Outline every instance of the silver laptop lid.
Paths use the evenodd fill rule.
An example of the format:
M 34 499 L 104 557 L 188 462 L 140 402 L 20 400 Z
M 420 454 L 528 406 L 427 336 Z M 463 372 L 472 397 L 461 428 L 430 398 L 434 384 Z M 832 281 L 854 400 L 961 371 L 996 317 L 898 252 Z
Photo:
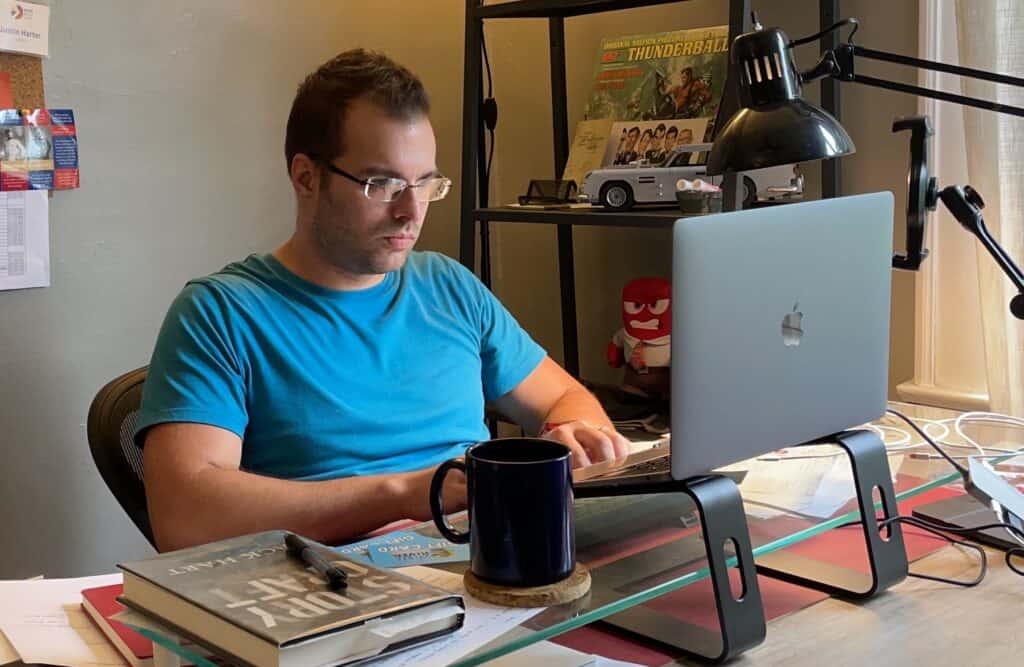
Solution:
M 671 347 L 672 477 L 682 479 L 779 448 L 805 442 L 876 419 L 884 413 L 887 396 L 893 210 L 893 194 L 882 192 L 676 220 L 673 232 L 673 317 Z

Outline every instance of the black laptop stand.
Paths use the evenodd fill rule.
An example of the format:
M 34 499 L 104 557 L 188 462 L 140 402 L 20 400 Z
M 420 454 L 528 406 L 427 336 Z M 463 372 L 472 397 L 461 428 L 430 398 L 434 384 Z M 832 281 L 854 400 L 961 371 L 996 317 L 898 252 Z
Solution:
M 897 516 L 898 512 L 885 445 L 875 433 L 867 430 L 848 430 L 807 444 L 837 444 L 845 450 L 850 459 L 863 532 L 867 551 L 870 573 L 865 573 L 807 558 L 781 550 L 757 557 L 756 569 L 759 573 L 788 582 L 823 591 L 835 596 L 848 599 L 866 599 L 902 581 L 908 575 L 908 564 L 900 523 L 895 522 L 880 530 L 877 525 L 873 491 L 877 489 L 881 504 L 882 518 L 887 519 Z
M 613 487 L 575 488 L 576 498 L 619 496 L 664 493 L 684 493 L 694 501 L 701 522 L 703 541 L 712 583 L 719 627 L 717 632 L 654 612 L 639 605 L 605 618 L 604 622 L 674 647 L 703 659 L 719 663 L 761 643 L 765 639 L 766 625 L 752 552 L 748 528 L 740 494 L 734 481 L 722 475 L 708 475 L 685 480 L 645 481 L 634 484 L 620 483 Z M 725 548 L 730 539 L 734 549 L 742 585 L 738 600 L 733 595 L 728 575 Z M 613 577 L 616 563 L 599 568 Z M 595 589 L 591 595 L 600 595 Z

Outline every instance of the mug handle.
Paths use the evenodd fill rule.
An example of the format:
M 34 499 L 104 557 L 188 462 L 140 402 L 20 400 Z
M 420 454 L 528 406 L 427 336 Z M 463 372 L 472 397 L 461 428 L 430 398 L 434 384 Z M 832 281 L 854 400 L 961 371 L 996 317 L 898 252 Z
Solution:
M 430 491 L 430 505 L 434 522 L 439 531 L 445 538 L 454 543 L 469 543 L 470 536 L 469 532 L 460 532 L 450 525 L 445 517 L 442 500 L 444 480 L 449 470 L 456 468 L 466 474 L 466 467 L 463 461 L 456 459 L 451 459 L 441 464 L 435 472 L 431 482 Z

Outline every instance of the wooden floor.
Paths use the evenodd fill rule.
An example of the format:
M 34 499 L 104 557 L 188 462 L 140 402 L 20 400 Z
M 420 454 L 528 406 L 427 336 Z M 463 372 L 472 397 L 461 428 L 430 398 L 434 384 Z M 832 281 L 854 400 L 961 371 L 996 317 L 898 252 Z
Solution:
M 880 667 L 888 665 L 923 667 L 950 665 L 961 667 L 1024 664 L 1024 578 L 1006 568 L 1003 552 L 988 549 L 989 571 L 984 583 L 968 589 L 912 577 L 870 602 L 855 604 L 829 599 L 768 624 L 766 641 L 728 664 L 738 666 L 773 666 Z M 976 554 L 949 547 L 911 564 L 911 571 L 958 579 L 973 579 L 977 573 Z M 702 665 L 694 661 L 677 661 L 670 665 Z

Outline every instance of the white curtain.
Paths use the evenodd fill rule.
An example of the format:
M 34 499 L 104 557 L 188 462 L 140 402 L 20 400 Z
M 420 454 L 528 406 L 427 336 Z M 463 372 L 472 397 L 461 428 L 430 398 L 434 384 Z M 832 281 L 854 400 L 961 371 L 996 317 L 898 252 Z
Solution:
M 965 107 L 964 116 L 969 182 L 985 199 L 984 219 L 992 235 L 1019 265 L 1024 261 L 1024 118 Z M 982 245 L 978 242 L 977 249 L 981 311 L 984 335 L 984 352 L 991 410 L 1024 416 L 1024 322 L 1009 314 L 1008 302 L 1016 292 L 1007 278 Z M 956 0 L 960 62 L 963 66 L 1015 76 L 1024 76 L 1024 3 L 1019 0 Z M 964 94 L 1024 108 L 1024 90 L 965 78 L 963 82 Z

